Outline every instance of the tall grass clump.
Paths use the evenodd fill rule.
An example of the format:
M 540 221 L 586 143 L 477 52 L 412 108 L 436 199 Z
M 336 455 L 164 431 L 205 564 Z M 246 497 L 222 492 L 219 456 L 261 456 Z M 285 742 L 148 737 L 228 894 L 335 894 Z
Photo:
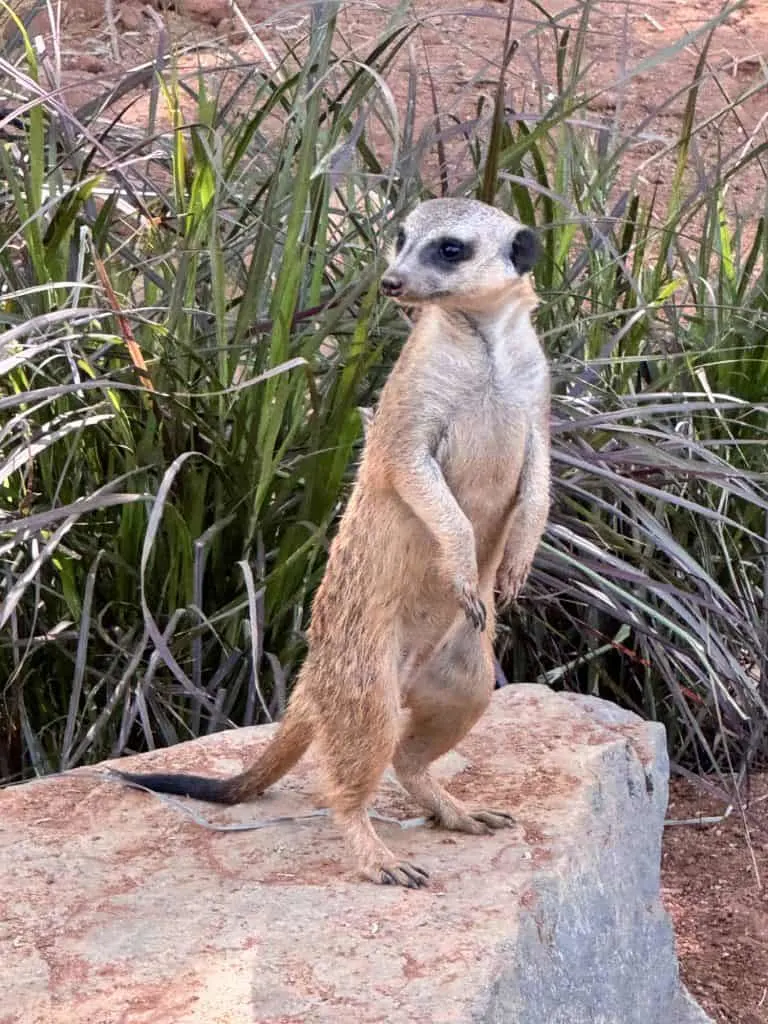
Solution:
M 404 316 L 378 298 L 377 282 L 392 220 L 419 199 L 436 193 L 475 195 L 508 209 L 542 232 L 545 254 L 536 275 L 542 303 L 537 320 L 554 368 L 552 519 L 524 599 L 503 624 L 498 654 L 510 679 L 537 679 L 611 697 L 665 722 L 676 757 L 703 766 L 743 763 L 766 750 L 766 409 L 768 310 L 765 210 L 748 223 L 727 202 L 731 184 L 762 167 L 765 143 L 716 156 L 692 173 L 698 89 L 708 71 L 707 40 L 726 13 L 654 58 L 657 65 L 694 43 L 702 53 L 676 141 L 671 196 L 664 202 L 619 176 L 635 135 L 592 115 L 584 49 L 593 9 L 525 22 L 527 52 L 553 48 L 555 89 L 539 91 L 537 108 L 513 113 L 506 99 L 515 50 L 509 33 L 493 95 L 468 117 L 440 107 L 439 90 L 431 90 L 432 117 L 421 119 L 413 55 L 405 103 L 398 105 L 385 82 L 396 61 L 407 65 L 420 28 L 402 5 L 365 55 L 345 49 L 336 3 L 312 4 L 307 37 L 264 70 L 219 52 L 216 66 L 190 68 L 197 53 L 171 53 L 161 32 L 155 60 L 77 110 L 67 104 L 51 58 L 34 47 L 20 22 L 0 64 L 7 86 L 0 115 L 0 482 L 0 674 L 0 779 L 38 774 L 280 715 L 303 647 L 303 629 L 361 441 L 360 408 L 372 404 L 408 329 Z M 140 128 L 135 87 L 139 80 L 147 87 Z M 741 98 L 727 102 L 721 116 L 736 114 Z

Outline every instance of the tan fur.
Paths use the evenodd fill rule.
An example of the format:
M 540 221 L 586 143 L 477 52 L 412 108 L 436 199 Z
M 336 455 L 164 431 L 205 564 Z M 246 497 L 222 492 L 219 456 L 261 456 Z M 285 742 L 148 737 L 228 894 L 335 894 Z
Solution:
M 457 744 L 485 710 L 493 689 L 494 586 L 505 600 L 515 598 L 527 576 L 546 521 L 549 503 L 549 377 L 547 365 L 529 318 L 537 300 L 529 278 L 518 276 L 505 256 L 520 225 L 500 212 L 471 201 L 436 200 L 418 207 L 405 222 L 406 244 L 388 270 L 408 282 L 403 302 L 423 304 L 418 320 L 384 389 L 375 416 L 364 415 L 367 441 L 353 494 L 341 522 L 313 608 L 308 651 L 279 734 L 259 760 L 238 779 L 237 795 L 241 800 L 259 793 L 314 740 L 326 777 L 328 800 L 364 875 L 376 881 L 422 884 L 421 870 L 396 860 L 374 831 L 365 811 L 390 761 L 404 787 L 447 828 L 479 833 L 511 823 L 509 814 L 467 810 L 429 775 L 429 764 Z M 427 239 L 454 234 L 482 244 L 469 264 L 445 275 L 420 265 L 419 254 Z M 470 620 L 483 604 L 488 619 L 482 632 Z M 449 293 L 430 303 L 430 289 Z
M 433 200 L 418 207 L 404 222 L 405 238 L 381 285 L 405 304 L 420 306 L 419 318 L 384 388 L 375 414 L 362 413 L 367 438 L 356 484 L 331 547 L 325 574 L 314 600 L 307 655 L 277 736 L 251 767 L 233 779 L 219 781 L 180 776 L 142 777 L 148 787 L 233 802 L 256 796 L 288 770 L 313 741 L 325 776 L 327 800 L 362 873 L 374 881 L 420 887 L 427 872 L 395 857 L 377 837 L 366 810 L 389 763 L 406 789 L 445 828 L 480 834 L 513 822 L 505 811 L 467 809 L 432 778 L 428 766 L 460 741 L 485 710 L 494 686 L 495 587 L 504 601 L 514 598 L 525 581 L 546 521 L 549 503 L 549 371 L 529 317 L 537 302 L 529 277 L 520 275 L 510 254 L 522 226 L 502 212 L 472 200 Z M 446 266 L 435 253 L 447 235 L 471 247 L 471 258 Z

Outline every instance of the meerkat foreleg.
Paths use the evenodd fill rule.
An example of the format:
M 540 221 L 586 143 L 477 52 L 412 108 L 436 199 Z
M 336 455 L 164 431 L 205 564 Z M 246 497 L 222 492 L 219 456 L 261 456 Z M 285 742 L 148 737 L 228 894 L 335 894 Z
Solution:
M 405 685 L 404 699 L 408 715 L 393 761 L 393 766 L 400 782 L 413 799 L 430 812 L 438 825 L 451 830 L 481 835 L 514 824 L 514 817 L 505 811 L 493 809 L 470 809 L 449 793 L 432 775 L 429 769 L 432 762 L 453 748 L 469 731 L 484 712 L 491 697 L 495 680 L 492 641 L 487 633 L 481 637 L 463 625 L 429 662 L 420 669 L 416 677 Z
M 528 576 L 548 518 L 550 501 L 550 462 L 548 430 L 538 424 L 532 429 L 528 439 L 526 457 L 521 475 L 516 502 L 511 517 L 503 557 L 497 573 L 496 583 L 500 604 L 506 604 L 516 599 Z
M 479 592 L 479 581 L 474 532 L 472 525 L 453 495 L 436 460 L 430 454 L 424 454 L 398 466 L 393 475 L 395 489 L 403 500 L 420 519 L 438 543 L 441 554 L 441 564 L 438 570 L 450 581 L 458 602 L 473 627 L 481 631 L 485 629 L 487 613 Z

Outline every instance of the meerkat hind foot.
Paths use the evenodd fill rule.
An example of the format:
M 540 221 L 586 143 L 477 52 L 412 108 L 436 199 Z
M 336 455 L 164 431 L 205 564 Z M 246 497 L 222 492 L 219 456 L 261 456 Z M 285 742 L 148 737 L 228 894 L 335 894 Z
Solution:
M 457 831 L 479 835 L 492 833 L 497 830 L 514 826 L 517 822 L 512 815 L 504 811 L 483 809 L 469 810 L 458 814 L 452 813 L 452 809 L 443 815 L 434 815 L 432 819 L 435 824 L 452 831 Z
M 388 885 L 398 885 L 409 888 L 419 888 L 427 885 L 428 873 L 421 868 L 407 861 L 398 859 L 381 840 L 374 830 L 366 809 L 362 806 L 349 810 L 336 812 L 337 820 L 349 844 L 350 851 L 357 862 L 361 874 L 374 883 Z

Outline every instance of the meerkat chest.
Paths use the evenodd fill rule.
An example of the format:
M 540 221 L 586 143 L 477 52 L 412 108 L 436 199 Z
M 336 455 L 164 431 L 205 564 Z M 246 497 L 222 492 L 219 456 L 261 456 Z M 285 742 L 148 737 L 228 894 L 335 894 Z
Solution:
M 532 360 L 516 360 L 507 352 L 487 352 L 484 360 L 474 359 L 471 372 L 467 372 L 449 407 L 437 453 L 437 460 L 452 491 L 473 522 L 503 516 L 512 506 L 525 456 L 532 419 L 537 415 L 543 378 L 538 352 Z
M 528 411 L 522 404 L 491 394 L 477 394 L 462 408 L 458 408 L 447 423 L 438 448 L 437 459 L 449 484 L 456 494 L 492 488 L 502 501 L 507 500 L 506 492 L 515 490 L 525 450 L 529 418 Z

